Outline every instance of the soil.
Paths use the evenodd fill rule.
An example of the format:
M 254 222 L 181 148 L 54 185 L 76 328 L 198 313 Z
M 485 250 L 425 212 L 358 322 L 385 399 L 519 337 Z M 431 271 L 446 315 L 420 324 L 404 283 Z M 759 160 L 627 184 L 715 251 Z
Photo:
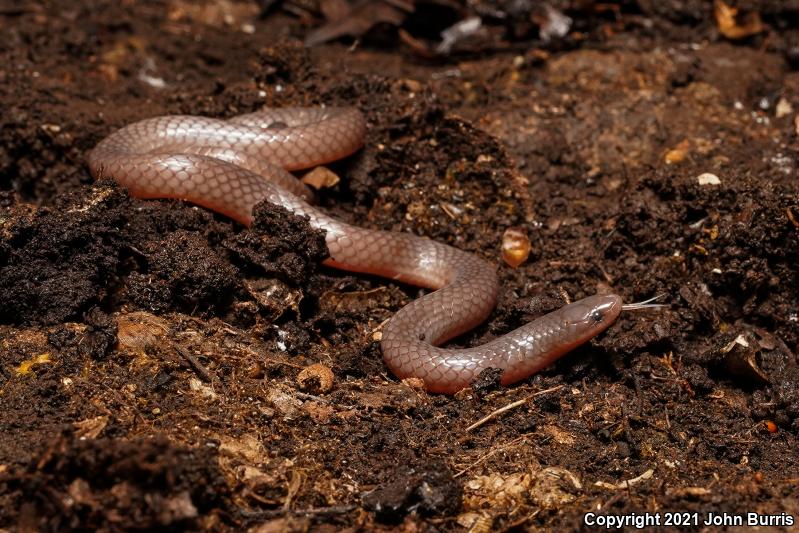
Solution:
M 551 2 L 573 20 L 567 36 L 549 39 L 540 15 L 522 10 L 528 2 L 416 2 L 416 12 L 304 48 L 301 40 L 326 22 L 315 1 L 0 1 L 0 528 L 18 531 L 149 528 L 278 531 L 583 529 L 585 512 L 616 516 L 647 513 L 673 512 L 775 515 L 775 531 L 799 518 L 799 265 L 799 47 L 799 2 L 729 2 L 738 11 L 743 35 L 732 35 L 715 16 L 711 1 Z M 272 105 L 357 105 L 370 122 L 366 145 L 359 154 L 330 166 L 342 181 L 319 192 L 321 206 L 342 219 L 368 227 L 417 233 L 481 255 L 497 265 L 503 289 L 491 319 L 453 344 L 483 344 L 570 300 L 613 290 L 630 303 L 664 293 L 665 308 L 626 313 L 604 334 L 519 385 L 499 388 L 494 374 L 453 397 L 429 394 L 394 378 L 383 364 L 375 334 L 392 314 L 421 293 L 417 288 L 323 268 L 324 236 L 281 208 L 260 204 L 252 230 L 184 202 L 134 199 L 111 181 L 93 182 L 85 163 L 87 151 L 113 130 L 145 117 L 179 113 L 227 117 Z M 515 226 L 533 243 L 530 258 L 515 270 L 501 260 L 502 233 Z M 470 16 L 482 16 L 484 26 L 446 52 L 435 52 L 439 31 Z

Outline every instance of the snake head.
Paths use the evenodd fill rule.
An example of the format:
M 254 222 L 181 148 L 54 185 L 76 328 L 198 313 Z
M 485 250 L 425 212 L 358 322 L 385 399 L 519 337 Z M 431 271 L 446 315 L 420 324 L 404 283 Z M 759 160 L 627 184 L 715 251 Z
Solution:
M 605 329 L 617 319 L 622 309 L 622 301 L 620 296 L 613 294 L 606 295 L 596 295 L 585 298 L 563 307 L 559 312 L 564 323 L 574 331 L 594 335 Z

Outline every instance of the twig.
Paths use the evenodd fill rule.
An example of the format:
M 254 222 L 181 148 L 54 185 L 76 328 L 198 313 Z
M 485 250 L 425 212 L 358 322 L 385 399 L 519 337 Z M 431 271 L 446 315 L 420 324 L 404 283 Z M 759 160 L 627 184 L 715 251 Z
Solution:
M 634 478 L 627 480 L 625 480 L 617 484 L 613 484 L 601 481 L 596 481 L 593 485 L 610 490 L 629 490 L 632 486 L 649 479 L 654 475 L 654 469 L 650 469 L 642 474 Z
M 537 392 L 517 401 L 513 402 L 498 409 L 466 428 L 465 432 L 471 431 L 505 412 L 525 404 L 527 402 L 534 397 L 556 391 L 561 389 L 566 385 L 561 385 L 554 387 Z
M 469 471 L 489 458 L 499 452 L 507 449 L 518 444 L 526 439 L 528 435 L 524 434 L 502 445 L 495 447 L 475 461 L 473 463 L 454 474 L 453 478 L 457 478 Z
M 267 518 L 285 515 L 311 515 L 340 514 L 347 513 L 356 509 L 356 505 L 343 505 L 317 508 L 311 508 L 298 510 L 286 509 L 277 509 L 258 511 L 240 511 L 241 515 L 246 518 Z
M 211 383 L 215 381 L 215 376 L 195 357 L 184 348 L 174 343 L 174 349 L 183 359 L 187 361 L 192 368 L 197 372 L 204 381 Z
M 291 393 L 300 399 L 313 401 L 326 404 L 331 404 L 330 400 L 323 398 L 319 396 L 298 391 L 294 391 Z

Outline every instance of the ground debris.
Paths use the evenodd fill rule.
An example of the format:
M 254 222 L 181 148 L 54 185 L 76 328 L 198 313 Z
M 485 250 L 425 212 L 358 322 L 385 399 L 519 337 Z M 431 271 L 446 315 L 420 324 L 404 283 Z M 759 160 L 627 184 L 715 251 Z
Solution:
M 366 508 L 375 512 L 380 520 L 387 522 L 398 522 L 411 511 L 426 516 L 433 516 L 457 512 L 461 505 L 461 484 L 453 479 L 451 471 L 444 465 L 433 462 L 412 467 L 400 465 L 391 477 L 394 480 L 363 495 L 363 503 Z

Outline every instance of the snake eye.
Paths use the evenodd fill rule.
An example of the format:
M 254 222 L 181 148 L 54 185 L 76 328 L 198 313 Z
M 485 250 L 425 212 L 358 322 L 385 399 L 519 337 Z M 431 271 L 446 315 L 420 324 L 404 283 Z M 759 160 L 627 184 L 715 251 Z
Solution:
M 592 320 L 597 323 L 601 322 L 603 320 L 604 316 L 602 312 L 603 311 L 597 310 L 592 311 L 590 315 L 591 320 Z

